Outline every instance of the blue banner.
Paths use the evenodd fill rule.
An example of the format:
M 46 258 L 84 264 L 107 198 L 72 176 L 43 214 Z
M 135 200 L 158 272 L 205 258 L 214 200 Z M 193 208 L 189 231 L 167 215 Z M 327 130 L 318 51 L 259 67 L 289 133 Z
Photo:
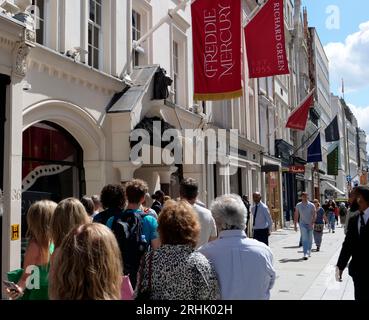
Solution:
M 308 147 L 307 162 L 310 163 L 322 162 L 321 140 L 320 134 L 321 133 L 319 133 L 312 144 Z

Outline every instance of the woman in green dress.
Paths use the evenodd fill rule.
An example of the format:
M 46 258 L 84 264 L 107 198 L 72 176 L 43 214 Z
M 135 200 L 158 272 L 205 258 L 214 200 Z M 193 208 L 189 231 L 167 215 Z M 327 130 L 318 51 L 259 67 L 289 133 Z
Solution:
M 48 300 L 48 277 L 50 257 L 53 250 L 53 246 L 51 242 L 50 231 L 51 219 L 57 206 L 54 202 L 47 200 L 43 200 L 33 204 L 28 211 L 27 216 L 27 221 L 28 229 L 27 233 L 28 243 L 24 258 L 23 269 L 14 270 L 8 273 L 8 279 L 13 282 L 17 283 L 17 291 L 7 289 L 6 291 L 10 299 L 37 300 Z

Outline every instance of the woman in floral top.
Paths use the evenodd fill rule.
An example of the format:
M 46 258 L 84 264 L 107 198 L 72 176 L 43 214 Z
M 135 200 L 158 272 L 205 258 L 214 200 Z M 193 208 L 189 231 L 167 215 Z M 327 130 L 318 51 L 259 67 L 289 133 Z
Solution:
M 139 273 L 139 278 L 135 295 L 137 299 L 166 300 L 214 300 L 219 299 L 220 295 L 218 281 L 213 267 L 205 256 L 195 250 L 200 231 L 200 227 L 197 216 L 190 205 L 186 202 L 167 201 L 159 217 L 158 221 L 159 225 L 158 229 L 162 245 L 160 248 L 147 254 L 144 259 Z

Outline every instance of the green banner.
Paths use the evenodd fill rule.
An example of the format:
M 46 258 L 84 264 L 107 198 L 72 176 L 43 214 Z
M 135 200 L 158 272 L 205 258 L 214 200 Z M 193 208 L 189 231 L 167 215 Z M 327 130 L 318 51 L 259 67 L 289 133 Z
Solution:
M 337 146 L 332 152 L 328 154 L 327 159 L 327 174 L 329 175 L 336 176 L 338 175 L 339 157 L 339 147 Z

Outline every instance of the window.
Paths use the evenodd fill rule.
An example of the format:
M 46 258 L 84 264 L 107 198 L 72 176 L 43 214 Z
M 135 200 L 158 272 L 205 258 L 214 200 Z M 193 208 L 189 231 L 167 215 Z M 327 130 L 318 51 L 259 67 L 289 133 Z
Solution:
M 35 28 L 36 32 L 36 42 L 43 45 L 44 43 L 44 36 L 45 16 L 45 5 L 44 0 L 33 0 L 32 2 L 31 13 L 34 17 Z
M 99 69 L 99 62 L 101 54 L 100 42 L 101 32 L 101 17 L 102 7 L 101 0 L 89 0 L 89 10 L 88 33 L 88 65 L 94 68 Z
M 139 40 L 141 37 L 141 16 L 137 11 L 133 10 L 132 13 L 132 40 L 135 41 Z M 133 64 L 134 66 L 138 66 L 140 62 L 139 59 L 139 52 L 137 51 L 135 51 L 133 57 Z
M 179 69 L 179 54 L 178 43 L 175 41 L 173 41 L 173 81 L 174 103 L 177 104 L 178 104 L 178 95 L 177 93 L 178 89 Z

